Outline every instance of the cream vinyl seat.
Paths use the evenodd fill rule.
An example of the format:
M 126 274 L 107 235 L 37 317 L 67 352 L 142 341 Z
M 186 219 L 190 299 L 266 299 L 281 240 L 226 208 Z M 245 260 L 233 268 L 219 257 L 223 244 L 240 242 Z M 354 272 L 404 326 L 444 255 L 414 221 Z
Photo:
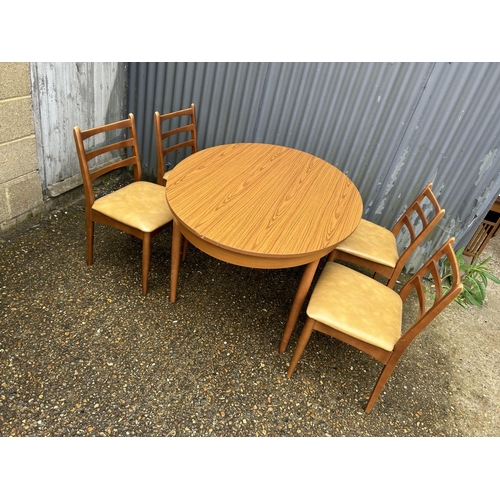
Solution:
M 365 219 L 361 219 L 357 229 L 345 240 L 336 247 L 336 251 L 347 253 L 356 257 L 388 267 L 395 268 L 398 260 L 399 256 L 396 240 L 393 233 L 384 227 L 377 225 Z
M 130 184 L 118 190 L 96 200 L 92 207 L 94 211 L 98 212 L 123 224 L 136 228 L 141 231 L 150 234 L 173 219 L 167 206 L 165 211 L 166 200 L 165 202 L 164 190 L 159 191 L 157 185 L 150 182 L 139 181 Z
M 376 346 L 390 352 L 401 336 L 402 302 L 398 294 L 391 289 L 370 278 L 347 267 L 334 263 L 326 263 L 319 280 L 315 288 L 307 309 L 307 316 L 317 321 L 359 340 Z

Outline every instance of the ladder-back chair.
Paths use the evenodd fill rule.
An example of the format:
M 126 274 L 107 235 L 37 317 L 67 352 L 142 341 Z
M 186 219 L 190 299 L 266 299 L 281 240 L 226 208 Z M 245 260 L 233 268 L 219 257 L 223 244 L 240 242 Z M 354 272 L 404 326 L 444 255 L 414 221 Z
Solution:
M 389 279 L 387 285 L 392 289 L 404 266 L 412 254 L 434 228 L 444 215 L 445 210 L 441 208 L 432 190 L 432 183 L 430 182 L 400 218 L 391 231 L 372 222 L 362 219 L 356 230 L 330 253 L 327 260 L 330 262 L 336 259 L 348 262 L 375 271 L 374 279 L 379 274 Z M 397 237 L 404 227 L 408 230 L 410 240 L 409 244 L 399 255 Z M 429 200 L 433 208 L 433 213 L 426 217 L 422 204 L 425 199 Z
M 155 131 L 157 155 L 157 184 L 165 185 L 168 178 L 169 171 L 165 171 L 167 158 L 167 155 L 177 150 L 185 148 L 190 148 L 192 154 L 197 152 L 197 139 L 196 118 L 195 105 L 191 104 L 189 108 L 168 113 L 161 115 L 157 110 L 154 114 Z M 172 122 L 169 122 L 178 117 L 178 126 L 172 128 L 168 128 Z M 175 136 L 173 142 L 170 138 Z M 181 140 L 187 137 L 187 140 Z M 165 123 L 167 129 L 165 131 Z M 188 134 L 183 136 L 180 134 Z
M 369 413 L 403 353 L 420 332 L 460 294 L 463 288 L 458 263 L 452 247 L 455 238 L 450 238 L 408 281 L 398 293 L 379 282 L 346 266 L 332 262 L 327 262 L 313 291 L 307 309 L 307 318 L 300 336 L 286 376 L 290 379 L 313 331 L 317 330 L 359 349 L 383 363 L 384 367 L 376 383 L 364 411 Z M 401 332 L 403 321 L 403 305 L 414 289 L 418 297 L 418 315 L 413 324 L 403 333 Z M 451 284 L 442 285 L 438 262 L 444 258 L 448 259 L 453 277 Z M 432 277 L 435 287 L 435 297 L 428 308 L 423 280 L 429 273 Z
M 84 186 L 86 219 L 86 252 L 88 265 L 93 265 L 94 226 L 96 222 L 119 229 L 142 240 L 142 293 L 146 294 L 147 290 L 151 248 L 151 238 L 172 222 L 172 215 L 165 198 L 165 188 L 155 183 L 141 181 L 142 170 L 137 141 L 134 116 L 131 112 L 127 119 L 82 131 L 78 126 L 74 127 L 74 138 Z M 93 183 L 99 177 L 113 170 L 132 166 L 134 179 L 131 183 L 113 192 L 96 199 Z M 93 139 L 95 146 L 85 146 L 85 141 Z

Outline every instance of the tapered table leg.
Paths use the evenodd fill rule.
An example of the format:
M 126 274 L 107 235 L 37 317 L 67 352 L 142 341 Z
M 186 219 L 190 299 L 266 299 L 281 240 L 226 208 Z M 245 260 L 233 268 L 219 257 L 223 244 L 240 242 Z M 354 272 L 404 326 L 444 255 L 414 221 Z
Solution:
M 179 266 L 181 254 L 181 235 L 178 224 L 173 220 L 172 239 L 171 267 L 170 290 L 170 302 L 175 302 L 176 298 L 176 295 L 178 279 Z
M 293 301 L 291 309 L 280 344 L 279 352 L 284 352 L 286 348 L 296 323 L 313 279 L 320 260 L 319 259 L 306 265 Z

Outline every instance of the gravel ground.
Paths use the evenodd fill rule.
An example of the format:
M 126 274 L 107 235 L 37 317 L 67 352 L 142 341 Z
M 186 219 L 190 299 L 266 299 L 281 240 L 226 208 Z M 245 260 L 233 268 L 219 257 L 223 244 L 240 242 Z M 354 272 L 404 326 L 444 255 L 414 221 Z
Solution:
M 291 380 L 284 377 L 304 319 L 302 315 L 285 353 L 280 354 L 277 349 L 302 269 L 260 270 L 243 268 L 220 262 L 190 246 L 179 276 L 178 298 L 175 304 L 168 303 L 171 229 L 154 238 L 148 295 L 142 296 L 140 281 L 141 242 L 110 228 L 97 224 L 94 265 L 89 268 L 85 262 L 84 207 L 82 199 L 73 204 L 33 218 L 0 235 L 0 374 L 0 436 L 499 436 L 500 320 L 500 286 L 491 283 L 484 307 L 465 309 L 454 303 L 417 338 L 404 355 L 370 414 L 362 411 L 382 366 L 364 353 L 318 333 L 314 334 Z M 493 239 L 482 256 L 492 256 L 491 267 L 500 277 L 500 236 Z

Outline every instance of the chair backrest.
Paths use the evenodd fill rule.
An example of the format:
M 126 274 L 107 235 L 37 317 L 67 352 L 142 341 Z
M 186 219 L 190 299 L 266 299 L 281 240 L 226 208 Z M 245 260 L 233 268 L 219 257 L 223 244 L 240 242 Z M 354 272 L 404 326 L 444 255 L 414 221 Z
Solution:
M 161 115 L 157 110 L 154 115 L 157 156 L 157 184 L 164 184 L 163 178 L 165 171 L 166 156 L 173 151 L 184 148 L 191 147 L 191 154 L 197 152 L 197 139 L 196 120 L 195 105 L 191 104 L 189 108 Z M 165 131 L 163 129 L 165 122 L 178 117 L 178 125 Z M 171 140 L 167 141 L 165 145 L 165 140 L 173 136 L 188 133 L 190 138 L 182 142 L 183 137 L 177 137 L 175 143 L 171 145 Z M 188 116 L 188 123 L 183 125 L 183 117 Z
M 83 181 L 86 202 L 90 207 L 94 203 L 95 197 L 92 184 L 95 179 L 113 170 L 132 165 L 134 174 L 134 181 L 141 181 L 142 171 L 137 141 L 134 115 L 130 113 L 127 119 L 82 131 L 77 125 L 73 129 L 75 143 Z M 84 141 L 100 134 L 106 134 L 102 137 L 94 140 L 94 145 L 85 146 Z M 88 166 L 90 161 L 93 166 Z
M 403 228 L 407 229 L 410 239 L 409 245 L 401 252 L 393 274 L 396 278 L 400 274 L 404 266 L 412 254 L 442 218 L 445 214 L 445 210 L 441 208 L 437 199 L 432 191 L 432 183 L 429 183 L 400 218 L 392 229 L 392 233 L 397 236 Z M 423 207 L 423 203 L 425 199 L 429 200 L 433 207 L 433 214 L 428 218 L 425 214 Z
M 436 252 L 408 281 L 402 288 L 399 294 L 404 303 L 414 289 L 418 297 L 419 309 L 417 317 L 414 323 L 404 333 L 396 345 L 398 349 L 405 349 L 417 335 L 461 293 L 463 289 L 458 261 L 453 250 L 453 244 L 456 238 L 450 238 L 447 242 L 440 247 Z M 428 307 L 423 281 L 424 277 L 430 274 L 432 276 L 434 285 L 434 296 L 432 304 Z M 443 285 L 439 268 L 439 260 L 447 258 L 450 269 L 450 273 L 452 277 L 450 286 L 447 282 Z

